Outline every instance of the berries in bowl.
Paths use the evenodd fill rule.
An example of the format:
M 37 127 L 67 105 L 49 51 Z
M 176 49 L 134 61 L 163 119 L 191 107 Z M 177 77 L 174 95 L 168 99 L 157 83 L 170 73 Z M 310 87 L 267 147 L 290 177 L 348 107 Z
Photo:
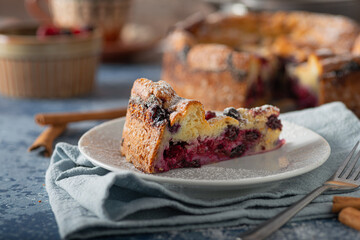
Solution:
M 34 24 L 21 23 L 10 25 L 0 28 L 0 94 L 11 97 L 24 98 L 65 98 L 85 95 L 91 92 L 94 87 L 96 72 L 101 52 L 101 46 L 102 42 L 101 33 L 96 29 L 89 27 L 66 29 L 49 25 L 39 26 Z
M 94 31 L 94 27 L 92 26 L 77 27 L 69 28 L 58 27 L 53 25 L 42 25 L 37 28 L 36 34 L 38 38 L 46 38 L 52 36 L 60 37 L 63 36 L 84 37 L 88 36 L 90 34 Z

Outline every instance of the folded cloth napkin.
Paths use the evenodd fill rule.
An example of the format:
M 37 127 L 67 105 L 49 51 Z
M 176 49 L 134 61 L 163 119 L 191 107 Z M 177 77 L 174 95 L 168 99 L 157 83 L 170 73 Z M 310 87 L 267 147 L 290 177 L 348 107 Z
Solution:
M 325 138 L 330 145 L 332 151 L 328 160 L 320 167 L 308 173 L 298 177 L 282 181 L 274 187 L 260 192 L 255 192 L 243 195 L 212 199 L 197 198 L 185 194 L 160 184 L 143 180 L 130 173 L 117 174 L 95 166 L 80 154 L 77 147 L 64 143 L 57 144 L 46 174 L 46 188 L 48 192 L 51 206 L 56 218 L 62 238 L 82 238 L 120 234 L 125 234 L 190 229 L 226 226 L 233 226 L 243 224 L 257 224 L 273 216 L 317 187 L 330 177 L 359 138 L 360 134 L 360 120 L 341 103 L 337 102 L 319 107 L 280 115 L 282 119 L 304 126 L 316 132 Z M 332 195 L 322 195 L 297 215 L 293 220 L 299 220 L 332 217 L 331 208 Z M 354 192 L 347 195 L 360 197 L 360 192 Z

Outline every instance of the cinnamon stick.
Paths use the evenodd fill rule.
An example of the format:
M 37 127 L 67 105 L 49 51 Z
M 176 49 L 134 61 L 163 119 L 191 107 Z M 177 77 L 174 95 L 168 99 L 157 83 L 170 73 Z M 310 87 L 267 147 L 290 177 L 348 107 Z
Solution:
M 112 119 L 125 116 L 126 114 L 126 108 L 120 108 L 122 109 L 107 110 L 103 111 L 85 112 L 76 112 L 70 113 L 72 112 L 58 113 L 41 113 L 36 115 L 35 118 L 36 123 L 40 125 L 62 125 L 67 124 L 72 122 L 76 122 L 86 120 L 101 120 Z
M 360 211 L 357 209 L 351 207 L 347 207 L 343 209 L 342 209 L 338 217 L 339 221 L 344 224 L 350 227 L 360 231 Z
M 28 149 L 28 151 L 31 151 L 37 149 L 41 147 L 44 147 L 44 156 L 48 157 L 52 155 L 53 149 L 53 141 L 60 135 L 64 132 L 66 128 L 66 124 L 62 124 L 64 125 L 52 125 L 45 129 Z
M 337 213 L 341 211 L 343 209 L 347 207 L 350 207 L 355 208 L 360 210 L 360 198 L 343 196 L 334 196 L 333 201 L 332 212 Z

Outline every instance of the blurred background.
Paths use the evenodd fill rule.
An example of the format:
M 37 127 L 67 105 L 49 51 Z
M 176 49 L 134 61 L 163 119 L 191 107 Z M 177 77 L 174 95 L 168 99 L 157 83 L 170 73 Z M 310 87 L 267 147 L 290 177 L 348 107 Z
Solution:
M 360 0 L 253 0 L 153 0 L 132 0 L 131 5 L 127 13 L 126 24 L 123 30 L 122 41 L 122 46 L 106 46 L 103 50 L 103 60 L 108 62 L 119 61 L 160 61 L 158 45 L 171 27 L 177 22 L 197 12 L 208 14 L 215 11 L 220 11 L 229 12 L 235 14 L 243 14 L 248 11 L 275 10 L 301 10 L 344 15 L 354 19 L 360 22 Z M 35 21 L 25 6 L 25 0 L 0 0 L 0 26 L 16 21 Z M 33 1 L 39 3 L 41 9 L 48 12 L 49 8 L 46 3 L 51 1 L 42 0 L 38 1 Z M 146 50 L 152 50 L 149 55 Z
M 200 13 L 204 15 L 217 11 L 241 15 L 251 11 L 301 10 L 344 15 L 360 22 L 360 0 L 294 0 L 290 1 L 284 0 L 10 0 L 0 0 L 0 28 L 16 22 L 36 22 L 36 24 L 51 23 L 64 28 L 79 25 L 88 25 L 101 26 L 104 35 L 100 55 L 100 63 L 129 63 L 154 64 L 161 65 L 164 39 L 174 25 L 179 22 L 196 13 Z M 10 38 L 6 40 L 9 45 L 3 44 L 0 52 L 5 60 L 15 57 L 24 61 L 32 62 L 34 71 L 29 74 L 25 66 L 16 61 L 11 64 L 15 79 L 19 76 L 18 72 L 22 72 L 26 75 L 34 76 L 35 81 L 46 73 L 37 69 L 32 55 L 20 56 L 19 54 L 32 51 L 39 52 L 30 45 L 23 44 L 22 46 L 14 45 L 15 50 L 9 50 L 8 46 L 13 46 Z M 96 69 L 94 58 L 92 65 L 87 63 L 90 59 L 82 63 L 74 58 L 71 63 L 67 58 L 62 59 L 63 67 L 69 70 L 65 73 L 61 72 L 55 74 L 64 79 L 68 76 L 78 74 L 76 65 L 87 64 L 87 69 Z M 58 61 L 55 43 L 44 39 L 40 41 L 34 38 L 34 43 L 52 45 L 53 53 L 49 52 L 45 58 L 37 60 L 46 70 L 54 67 L 43 63 L 49 63 L 49 59 Z M 100 48 L 93 47 L 97 40 L 93 38 L 87 41 L 88 53 L 95 52 Z M 18 93 L 18 94 L 5 90 L 5 95 L 25 97 L 32 94 Z M 76 94 L 66 94 L 74 96 L 90 91 L 90 86 Z M 6 83 L 2 83 L 2 90 L 14 82 L 13 81 Z M 66 44 L 71 45 L 73 40 L 77 42 L 76 38 L 69 38 Z M 93 80 L 88 82 L 89 86 L 93 83 L 94 76 L 86 77 Z M 69 48 L 69 57 L 76 48 Z M 29 80 L 25 79 L 18 80 L 24 82 Z M 26 83 L 16 83 L 21 86 Z M 44 93 L 49 92 L 45 88 Z M 52 78 L 53 74 L 47 77 Z M 44 77 L 43 82 L 47 83 Z
M 171 26 L 177 22 L 197 12 L 207 14 L 214 11 L 220 4 L 216 2 L 208 2 L 196 0 L 130 0 L 130 7 L 127 12 L 126 23 L 122 31 L 122 42 L 121 46 L 114 46 L 114 43 L 109 46 L 104 46 L 103 60 L 108 62 L 119 61 L 139 61 L 143 62 L 150 61 L 160 61 L 160 56 L 154 56 L 154 49 L 162 38 L 166 35 Z M 34 21 L 35 19 L 26 8 L 25 0 L 0 0 L 0 26 L 6 25 L 13 22 L 20 21 Z M 50 1 L 42 0 L 33 2 L 38 2 L 42 10 L 49 12 L 49 6 L 45 3 Z M 152 50 L 150 60 L 146 50 Z
M 242 13 L 244 8 L 257 11 L 258 10 L 302 10 L 309 11 L 344 15 L 360 21 L 360 0 L 270 0 L 186 0 L 133 0 L 131 11 L 129 19 L 131 21 L 159 26 L 162 32 L 166 30 L 167 26 L 177 20 L 182 19 L 186 16 L 196 11 L 203 11 L 208 12 L 209 10 L 220 9 L 237 13 Z M 0 16 L 2 20 L 8 18 L 13 19 L 32 20 L 25 8 L 24 4 L 24 0 L 0 0 Z M 162 21 L 163 17 L 167 17 L 167 21 Z

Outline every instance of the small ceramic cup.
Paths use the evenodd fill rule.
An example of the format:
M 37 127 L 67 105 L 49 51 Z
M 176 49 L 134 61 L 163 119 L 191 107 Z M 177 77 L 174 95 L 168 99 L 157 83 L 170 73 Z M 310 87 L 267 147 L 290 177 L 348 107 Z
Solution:
M 98 26 L 103 32 L 103 37 L 105 41 L 116 41 L 120 39 L 121 31 L 126 21 L 132 0 L 42 0 L 47 2 L 50 11 L 50 15 L 40 7 L 41 3 L 41 0 L 26 0 L 25 3 L 28 13 L 38 20 L 43 21 L 50 22 L 60 27 Z
M 84 95 L 90 93 L 94 87 L 97 68 L 101 51 L 102 39 L 101 33 L 95 29 L 87 34 L 76 36 L 55 36 L 39 38 L 36 34 L 37 26 L 32 24 L 17 24 L 0 28 L 0 94 L 10 97 L 23 98 L 66 98 Z

